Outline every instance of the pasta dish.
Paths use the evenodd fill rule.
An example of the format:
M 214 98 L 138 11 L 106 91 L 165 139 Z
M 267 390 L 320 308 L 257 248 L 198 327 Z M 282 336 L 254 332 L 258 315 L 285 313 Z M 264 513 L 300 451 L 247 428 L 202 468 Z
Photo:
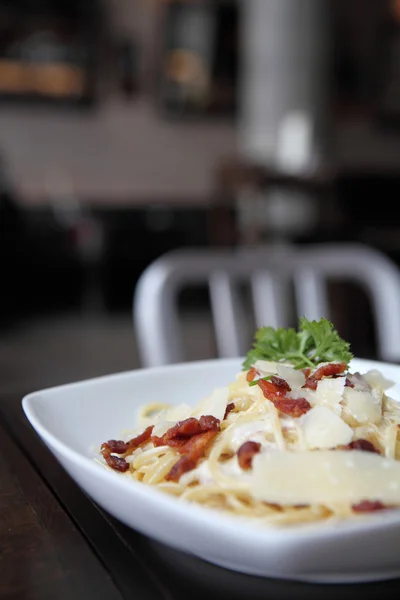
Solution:
M 256 333 L 254 345 L 236 378 L 225 387 L 215 389 L 195 406 L 184 404 L 173 406 L 157 403 L 146 405 L 140 411 L 137 429 L 125 434 L 122 439 L 105 441 L 101 447 L 101 460 L 106 466 L 144 484 L 151 485 L 184 501 L 195 502 L 216 509 L 281 525 L 334 518 L 346 519 L 374 511 L 400 507 L 400 406 L 387 394 L 393 382 L 387 381 L 377 369 L 364 373 L 352 372 L 350 366 L 352 357 L 347 343 L 341 340 L 330 322 L 323 319 L 317 322 L 301 319 L 299 330 L 262 328 Z

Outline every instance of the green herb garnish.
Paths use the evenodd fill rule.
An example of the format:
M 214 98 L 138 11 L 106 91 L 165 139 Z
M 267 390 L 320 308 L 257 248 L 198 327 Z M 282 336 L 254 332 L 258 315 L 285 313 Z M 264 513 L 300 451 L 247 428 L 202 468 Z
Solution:
M 260 380 L 268 381 L 270 380 L 272 376 L 270 375 L 268 376 L 264 376 L 266 377 L 259 378 L 248 383 L 250 387 L 257 385 Z
M 297 331 L 293 328 L 281 328 L 263 327 L 257 330 L 253 347 L 248 353 L 243 365 L 243 369 L 248 369 L 258 360 L 263 360 L 292 363 L 296 369 L 307 367 L 315 368 L 320 362 L 343 362 L 347 364 L 352 360 L 353 356 L 349 349 L 350 344 L 341 339 L 331 322 L 323 318 L 318 321 L 310 321 L 302 316 L 299 321 L 299 330 Z

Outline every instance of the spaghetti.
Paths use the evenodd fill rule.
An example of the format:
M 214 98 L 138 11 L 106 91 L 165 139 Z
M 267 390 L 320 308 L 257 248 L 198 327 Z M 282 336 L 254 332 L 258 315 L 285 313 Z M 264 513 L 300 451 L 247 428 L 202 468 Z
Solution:
M 122 440 L 110 440 L 101 446 L 102 461 L 109 467 L 144 484 L 151 485 L 182 500 L 198 503 L 212 508 L 278 525 L 318 521 L 335 518 L 348 519 L 368 512 L 390 508 L 400 508 L 400 406 L 386 394 L 392 383 L 386 380 L 379 371 L 371 370 L 364 374 L 349 372 L 346 362 L 330 361 L 299 369 L 289 362 L 256 360 L 251 367 L 239 373 L 229 386 L 217 389 L 196 406 L 153 404 L 143 407 L 139 415 L 139 429 Z

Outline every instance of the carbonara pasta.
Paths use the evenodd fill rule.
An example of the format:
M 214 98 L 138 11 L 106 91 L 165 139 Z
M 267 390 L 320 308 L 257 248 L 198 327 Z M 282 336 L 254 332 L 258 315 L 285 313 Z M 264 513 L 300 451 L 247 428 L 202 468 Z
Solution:
M 400 443 L 399 439 L 400 407 L 387 393 L 393 383 L 385 379 L 379 371 L 372 370 L 363 374 L 350 372 L 346 361 L 334 360 L 321 362 L 300 368 L 287 360 L 260 360 L 255 360 L 226 387 L 218 388 L 194 407 L 184 404 L 172 407 L 161 404 L 145 405 L 140 412 L 138 429 L 119 440 L 110 440 L 102 445 L 101 451 L 103 464 L 128 477 L 157 488 L 184 501 L 195 502 L 216 509 L 281 525 L 334 518 L 347 519 L 368 512 L 400 506 Z

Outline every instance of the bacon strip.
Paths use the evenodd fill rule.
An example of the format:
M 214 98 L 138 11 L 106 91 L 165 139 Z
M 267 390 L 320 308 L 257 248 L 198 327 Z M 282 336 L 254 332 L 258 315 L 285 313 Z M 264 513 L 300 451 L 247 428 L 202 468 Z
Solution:
M 365 439 L 359 439 L 349 443 L 349 444 L 343 447 L 343 449 L 354 450 L 359 450 L 381 454 L 379 450 L 369 441 Z
M 371 512 L 382 510 L 390 508 L 381 502 L 377 501 L 364 500 L 356 504 L 353 504 L 352 507 L 353 511 L 358 513 Z
M 103 452 L 103 456 L 107 464 L 114 470 L 121 472 L 125 472 L 129 469 L 129 465 L 125 459 L 125 458 L 114 456 L 116 455 L 108 454 L 104 454 Z
M 199 422 L 202 429 L 202 432 L 213 431 L 218 432 L 220 429 L 220 423 L 219 419 L 215 418 L 216 417 L 209 415 L 205 415 L 207 416 L 201 416 Z
M 210 431 L 194 436 L 189 440 L 180 448 L 178 450 L 179 454 L 187 455 L 191 458 L 196 462 L 204 455 L 206 448 L 212 439 L 217 435 L 218 431 Z
M 124 454 L 130 450 L 134 450 L 142 444 L 150 439 L 153 428 L 153 426 L 149 426 L 140 434 L 127 442 L 121 440 L 117 440 L 111 439 L 101 445 L 101 450 L 106 452 L 120 454 Z
M 246 378 L 247 382 L 252 382 L 259 374 L 257 370 L 253 367 L 251 367 L 247 373 Z
M 298 418 L 309 411 L 311 407 L 310 403 L 304 398 L 293 399 L 291 398 L 281 398 L 274 402 L 275 407 L 282 413 L 293 417 L 294 418 Z
M 144 430 L 142 434 L 140 434 L 128 442 L 129 448 L 129 450 L 135 449 L 150 439 L 152 432 L 153 428 L 152 424 Z
M 345 371 L 347 367 L 346 363 L 329 363 L 331 364 L 324 365 L 318 368 L 313 375 L 308 376 L 304 385 L 303 384 L 303 388 L 308 388 L 314 390 L 316 389 L 319 381 L 324 377 L 330 377 L 341 374 Z
M 172 467 L 166 478 L 168 481 L 178 481 L 182 474 L 193 469 L 197 466 L 198 460 L 204 456 L 207 447 L 211 441 L 219 433 L 219 420 L 211 416 L 201 417 L 200 422 L 204 428 L 208 427 L 208 429 L 202 433 L 197 434 L 186 440 L 184 442 L 181 446 L 176 448 L 179 453 L 183 455 L 181 459 Z
M 135 449 L 150 439 L 153 428 L 153 426 L 149 426 L 140 434 L 127 442 L 120 440 L 110 440 L 101 444 L 101 453 L 108 465 L 113 469 L 120 472 L 128 471 L 129 465 L 123 457 L 114 456 L 114 454 L 124 454 Z
M 109 467 L 115 470 L 120 472 L 124 472 L 128 470 L 129 466 L 125 459 L 125 458 L 114 456 L 112 452 L 124 453 L 126 451 L 127 445 L 125 442 L 117 440 L 110 440 L 101 445 L 101 453 Z
M 211 415 L 203 415 L 198 419 L 191 417 L 183 421 L 179 422 L 168 430 L 162 437 L 152 436 L 151 439 L 154 446 L 167 445 L 176 449 L 179 453 L 183 455 L 171 469 L 166 478 L 168 481 L 178 481 L 182 474 L 195 468 L 199 459 L 204 455 L 207 447 L 210 442 L 220 431 L 220 420 Z
M 251 468 L 254 455 L 260 452 L 261 444 L 253 441 L 244 442 L 240 447 L 237 452 L 238 460 L 240 467 L 244 470 L 248 470 Z
M 224 418 L 223 420 L 225 420 L 230 412 L 235 408 L 235 404 L 232 402 L 228 404 L 225 411 Z
M 179 422 L 174 426 L 167 430 L 167 431 L 163 436 L 164 442 L 166 443 L 170 440 L 178 438 L 189 438 L 194 435 L 201 433 L 202 429 L 199 420 L 193 417 L 191 417 Z
M 218 431 L 211 430 L 204 433 L 196 435 L 191 438 L 181 447 L 177 450 L 183 455 L 171 469 L 169 473 L 167 474 L 166 479 L 170 481 L 178 481 L 181 475 L 185 472 L 192 470 L 197 466 L 198 460 L 204 456 L 207 447 L 213 438 L 217 435 Z
M 309 411 L 311 407 L 310 403 L 304 398 L 293 399 L 287 396 L 287 390 L 282 387 L 280 387 L 271 381 L 260 380 L 258 380 L 258 384 L 262 391 L 266 399 L 270 400 L 279 411 L 292 417 L 297 418 Z
M 166 476 L 166 481 L 172 481 L 177 482 L 184 473 L 194 469 L 197 463 L 188 456 L 182 456 L 172 468 Z
M 121 440 L 110 440 L 103 444 L 102 445 L 102 449 L 107 447 L 108 450 L 113 453 L 120 454 L 124 454 L 128 449 L 128 443 Z
M 220 429 L 220 421 L 211 415 L 201 416 L 200 419 L 191 417 L 179 422 L 165 432 L 162 437 L 152 436 L 151 439 L 155 447 L 156 446 L 167 445 L 171 447 L 179 448 L 183 446 L 187 440 L 196 435 L 210 431 L 218 432 Z
M 291 388 L 286 380 L 276 376 L 272 376 L 270 380 L 270 382 L 276 386 L 280 391 L 284 391 L 289 392 L 291 391 Z
M 364 450 L 364 452 L 375 452 L 378 454 L 380 454 L 379 450 L 372 443 L 367 440 L 361 439 L 357 440 L 354 440 L 354 442 L 350 442 L 349 447 L 352 450 Z

